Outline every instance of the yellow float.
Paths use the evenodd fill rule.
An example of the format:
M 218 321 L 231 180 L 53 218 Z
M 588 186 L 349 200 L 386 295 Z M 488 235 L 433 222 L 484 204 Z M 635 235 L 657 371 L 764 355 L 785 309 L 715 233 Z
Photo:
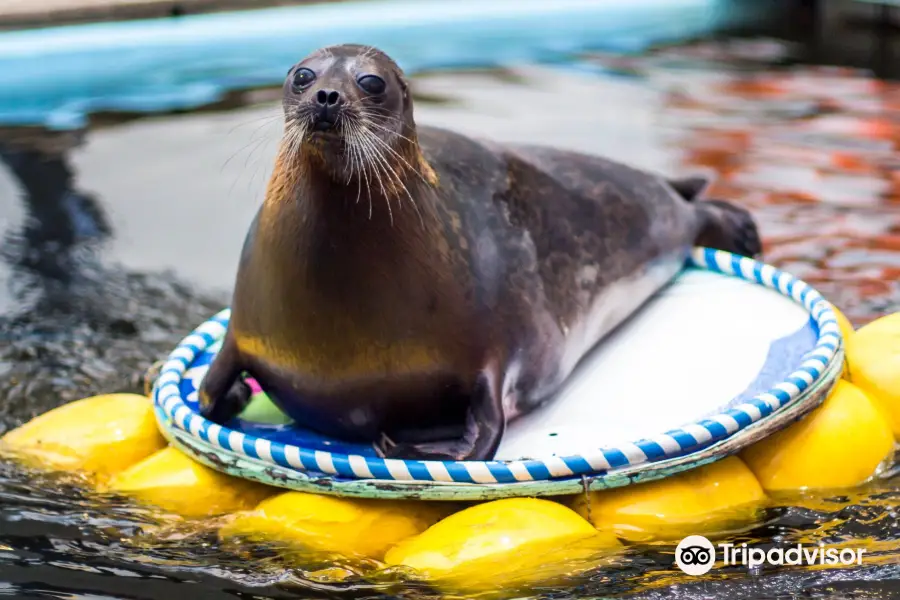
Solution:
M 766 503 L 767 497 L 752 471 L 735 455 L 661 480 L 576 496 L 572 508 L 598 528 L 613 531 L 621 538 L 629 541 L 676 540 L 689 535 L 711 534 L 752 523 Z
M 441 503 L 434 503 L 348 499 L 300 492 L 289 491 L 274 496 L 262 502 L 252 510 L 240 513 L 219 531 L 222 539 L 239 537 L 254 541 L 278 542 L 289 547 L 345 556 L 350 558 L 359 557 L 381 560 L 389 549 L 402 541 L 421 533 L 452 511 L 454 507 Z
M 157 506 L 167 511 L 189 518 L 215 516 L 253 508 L 261 501 L 275 493 L 274 488 L 222 474 L 198 463 L 173 447 L 167 447 L 134 464 L 113 476 L 104 489 L 132 497 L 141 502 Z
M 854 333 L 852 339 L 847 345 L 847 361 L 850 366 L 849 379 L 872 399 L 882 412 L 896 438 L 900 439 L 900 312 L 876 320 L 864 326 Z
M 847 317 L 836 307 L 832 305 L 832 309 L 834 313 L 839 326 L 844 343 L 845 353 L 845 359 L 842 373 L 842 377 L 849 379 L 850 375 L 847 358 L 847 349 L 849 346 L 854 333 L 854 327 Z
M 894 441 L 888 422 L 867 395 L 854 385 L 841 379 L 823 404 L 801 421 L 744 450 L 741 455 L 753 471 L 763 488 L 770 492 L 803 489 L 836 489 L 859 485 L 869 479 L 893 453 Z M 853 448 L 853 452 L 847 452 L 847 448 Z
M 605 558 L 622 545 L 611 532 L 598 531 L 571 509 L 551 500 L 528 498 L 510 498 L 476 505 L 453 514 L 417 536 L 401 541 L 387 552 L 384 560 L 389 566 L 410 568 L 416 576 L 459 590 L 482 591 L 501 588 L 506 589 L 538 582 L 548 582 L 561 576 L 569 576 L 596 566 L 598 559 Z
M 107 394 L 84 399 L 66 404 L 37 417 L 0 438 L 0 447 L 31 466 L 59 471 L 77 472 L 104 479 L 127 468 L 164 447 L 167 443 L 159 430 L 151 403 L 146 397 L 134 394 Z

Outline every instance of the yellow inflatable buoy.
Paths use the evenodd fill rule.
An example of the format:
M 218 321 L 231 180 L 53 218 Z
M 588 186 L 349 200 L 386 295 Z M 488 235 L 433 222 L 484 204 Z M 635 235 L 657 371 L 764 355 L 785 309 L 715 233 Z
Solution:
M 835 314 L 837 322 L 843 338 L 846 341 L 853 337 L 854 332 L 854 328 L 852 324 L 849 320 L 838 308 L 833 305 L 830 306 Z
M 66 404 L 42 414 L 0 438 L 0 448 L 9 451 L 16 458 L 32 467 L 50 470 L 88 473 L 104 478 L 124 469 L 166 446 L 166 441 L 158 431 L 150 398 L 135 394 L 109 394 L 86 398 Z
M 595 526 L 612 530 L 621 537 L 633 541 L 679 539 L 688 535 L 719 531 L 730 526 L 738 526 L 753 522 L 759 510 L 766 502 L 766 495 L 750 469 L 737 457 L 732 456 L 710 464 L 663 479 L 614 489 L 596 491 L 575 497 L 573 507 L 580 515 L 591 520 Z
M 847 361 L 849 365 L 850 380 L 867 394 L 887 419 L 895 438 L 900 439 L 900 313 L 894 313 L 871 322 L 854 333 L 853 338 L 847 349 Z
M 827 399 L 803 419 L 745 449 L 741 455 L 766 491 L 786 490 L 845 488 L 861 484 L 873 475 L 878 467 L 892 454 L 894 440 L 888 423 L 867 395 L 856 386 L 840 379 Z
M 187 518 L 213 516 L 253 508 L 262 500 L 276 492 L 275 488 L 221 474 L 195 461 L 173 446 L 161 450 L 114 476 L 107 485 L 107 490 L 132 497 L 144 503 L 153 505 Z
M 844 363 L 842 370 L 842 377 L 850 379 L 850 371 L 849 362 L 847 357 L 848 347 L 852 342 L 855 332 L 852 324 L 842 312 L 836 306 L 830 305 L 835 315 L 840 331 L 844 341 L 844 350 L 845 354 Z
M 545 582 L 561 575 L 571 574 L 597 565 L 596 560 L 587 560 L 620 547 L 618 540 L 609 532 L 599 532 L 575 512 L 559 503 L 548 500 L 528 498 L 514 498 L 489 502 L 473 506 L 449 516 L 420 535 L 402 542 L 388 552 L 385 558 L 386 564 L 411 568 L 418 576 L 459 589 L 476 590 L 505 588 L 540 581 Z
M 380 560 L 388 549 L 399 542 L 420 533 L 456 507 L 446 503 L 351 499 L 291 491 L 266 499 L 253 510 L 240 513 L 220 530 L 220 537 L 224 539 L 240 537 L 248 540 L 281 543 L 291 547 L 355 558 L 359 557 Z

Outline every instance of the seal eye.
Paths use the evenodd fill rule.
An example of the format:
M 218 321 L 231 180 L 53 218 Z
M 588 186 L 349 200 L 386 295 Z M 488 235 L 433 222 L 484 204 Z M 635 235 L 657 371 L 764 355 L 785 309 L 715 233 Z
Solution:
M 366 75 L 359 78 L 357 82 L 360 87 L 369 94 L 377 95 L 383 93 L 386 88 L 386 82 L 381 78 L 374 75 Z
M 302 89 L 307 87 L 315 81 L 316 77 L 315 73 L 311 70 L 306 68 L 301 68 L 294 73 L 292 85 L 294 89 Z

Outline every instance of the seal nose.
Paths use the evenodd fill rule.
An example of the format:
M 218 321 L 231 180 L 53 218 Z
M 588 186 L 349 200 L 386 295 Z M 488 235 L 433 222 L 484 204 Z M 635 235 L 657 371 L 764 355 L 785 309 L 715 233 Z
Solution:
M 315 97 L 319 109 L 317 117 L 316 129 L 322 130 L 331 128 L 334 124 L 339 110 L 342 103 L 342 98 L 339 92 L 335 90 L 328 90 L 324 89 L 318 91 Z

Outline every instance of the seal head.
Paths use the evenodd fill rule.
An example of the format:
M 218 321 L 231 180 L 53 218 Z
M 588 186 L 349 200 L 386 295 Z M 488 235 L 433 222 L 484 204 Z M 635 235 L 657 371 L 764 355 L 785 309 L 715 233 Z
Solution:
M 291 163 L 301 160 L 312 161 L 315 167 L 329 173 L 336 181 L 355 182 L 359 196 L 373 183 L 383 195 L 402 184 L 403 170 L 420 168 L 409 86 L 400 69 L 391 58 L 371 46 L 345 45 L 321 49 L 292 67 L 284 84 L 285 141 L 293 152 Z

